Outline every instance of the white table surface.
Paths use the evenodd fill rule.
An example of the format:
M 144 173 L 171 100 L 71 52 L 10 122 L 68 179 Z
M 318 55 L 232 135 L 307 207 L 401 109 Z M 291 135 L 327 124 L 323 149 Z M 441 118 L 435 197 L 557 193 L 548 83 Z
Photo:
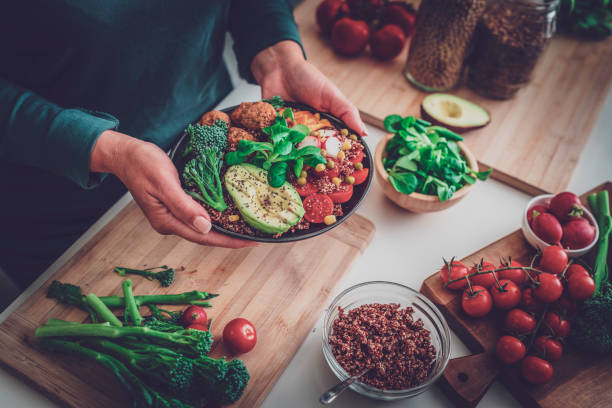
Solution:
M 418 289 L 424 279 L 441 267 L 441 258 L 455 256 L 461 258 L 519 228 L 520 213 L 530 197 L 522 192 L 494 180 L 479 182 L 470 194 L 455 206 L 443 212 L 419 215 L 403 211 L 386 199 L 375 179 L 371 191 L 358 212 L 375 223 L 376 233 L 371 243 L 337 287 L 333 296 L 351 285 L 368 280 L 390 280 Z M 320 305 L 321 317 L 263 403 L 263 408 L 298 407 L 318 407 L 318 396 L 337 381 L 325 362 L 321 348 L 321 328 L 323 311 L 327 305 Z M 580 194 L 612 178 L 612 92 L 610 92 L 567 189 Z M 27 384 L 0 367 L 0 406 L 4 408 L 20 407 L 43 408 L 58 406 Z M 412 399 L 388 403 L 371 400 L 349 391 L 338 398 L 333 405 L 339 408 L 362 408 L 380 406 L 387 408 L 420 406 L 443 407 L 453 406 L 438 387 L 432 389 Z M 0 323 L 37 288 L 62 266 L 79 248 L 132 199 L 127 194 L 69 249 L 29 288 L 0 315 Z M 220 104 L 221 108 L 237 104 L 242 101 L 260 99 L 259 88 L 236 79 L 235 62 L 232 55 L 225 53 L 236 87 Z M 519 405 L 502 384 L 495 382 L 485 396 L 478 407 L 515 407 Z M 453 335 L 451 358 L 467 355 L 469 350 Z M 367 142 L 372 151 L 385 132 L 370 126 Z

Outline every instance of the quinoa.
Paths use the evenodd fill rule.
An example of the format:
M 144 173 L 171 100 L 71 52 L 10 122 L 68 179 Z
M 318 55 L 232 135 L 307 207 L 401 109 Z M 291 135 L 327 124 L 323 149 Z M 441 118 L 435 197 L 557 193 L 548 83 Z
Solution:
M 413 307 L 401 309 L 399 304 L 392 303 L 388 304 L 373 303 L 364 305 L 346 312 L 339 306 L 339 315 L 333 323 L 333 331 L 329 341 L 334 357 L 343 368 L 351 375 L 359 374 L 367 369 L 371 370 L 361 377 L 360 381 L 379 389 L 396 390 L 412 388 L 424 382 L 428 377 L 436 359 L 436 350 L 430 341 L 430 331 L 424 328 L 421 319 L 413 320 Z

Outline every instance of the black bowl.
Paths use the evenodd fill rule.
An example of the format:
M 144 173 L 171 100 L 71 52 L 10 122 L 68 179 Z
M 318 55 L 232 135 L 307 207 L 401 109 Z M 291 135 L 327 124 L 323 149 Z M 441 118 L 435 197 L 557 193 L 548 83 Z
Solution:
M 360 138 L 364 148 L 363 152 L 364 154 L 363 164 L 364 168 L 369 168 L 367 180 L 363 183 L 354 187 L 353 195 L 348 202 L 341 204 L 344 215 L 338 219 L 336 223 L 329 225 L 311 223 L 309 230 L 297 230 L 293 232 L 286 232 L 278 238 L 274 238 L 271 236 L 252 236 L 231 231 L 213 223 L 212 227 L 214 230 L 233 237 L 251 241 L 264 242 L 288 242 L 297 241 L 317 236 L 338 226 L 355 212 L 369 191 L 373 177 L 374 168 L 372 155 L 366 143 Z M 181 154 L 176 152 L 183 152 L 186 146 L 187 140 L 185 132 L 175 143 L 170 152 L 170 157 L 181 175 L 187 160 Z M 329 114 L 317 111 L 311 107 L 303 104 L 290 102 L 285 102 L 285 106 L 320 114 L 324 118 L 328 119 L 332 124 L 338 128 L 348 128 L 341 120 Z M 238 106 L 234 106 L 221 110 L 229 115 Z M 350 133 L 357 133 L 349 129 Z

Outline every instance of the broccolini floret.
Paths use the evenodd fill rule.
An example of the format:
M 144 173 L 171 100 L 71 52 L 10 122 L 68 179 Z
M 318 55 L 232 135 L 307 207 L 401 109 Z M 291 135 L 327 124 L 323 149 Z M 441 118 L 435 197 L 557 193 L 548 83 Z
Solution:
M 125 276 L 128 274 L 139 275 L 144 277 L 148 280 L 158 280 L 162 287 L 166 287 L 170 286 L 173 282 L 175 277 L 175 270 L 165 265 L 158 267 L 154 267 L 141 270 L 137 269 L 122 267 L 115 267 L 113 270 L 121 276 Z
M 227 148 L 228 144 L 227 142 L 228 124 L 219 118 L 213 125 L 207 126 L 203 126 L 199 124 L 191 125 L 187 127 L 186 132 L 189 138 L 184 154 L 186 156 L 192 153 L 197 156 L 202 155 L 207 150 L 212 150 L 217 153 L 223 154 Z
M 599 293 L 591 298 L 586 300 L 580 305 L 572 322 L 572 328 L 569 335 L 569 341 L 578 347 L 604 354 L 612 353 L 612 283 L 605 282 L 601 285 Z

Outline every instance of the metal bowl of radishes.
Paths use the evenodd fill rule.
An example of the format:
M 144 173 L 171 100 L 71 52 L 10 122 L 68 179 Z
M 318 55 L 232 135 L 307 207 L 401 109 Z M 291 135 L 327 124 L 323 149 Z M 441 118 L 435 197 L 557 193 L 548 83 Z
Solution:
M 590 251 L 595 245 L 599 236 L 599 228 L 594 217 L 576 195 L 570 192 L 563 192 L 555 195 L 551 194 L 537 196 L 530 200 L 522 214 L 521 227 L 523 234 L 531 246 L 542 249 L 551 245 L 560 245 L 566 252 L 569 257 L 574 258 L 580 257 Z

